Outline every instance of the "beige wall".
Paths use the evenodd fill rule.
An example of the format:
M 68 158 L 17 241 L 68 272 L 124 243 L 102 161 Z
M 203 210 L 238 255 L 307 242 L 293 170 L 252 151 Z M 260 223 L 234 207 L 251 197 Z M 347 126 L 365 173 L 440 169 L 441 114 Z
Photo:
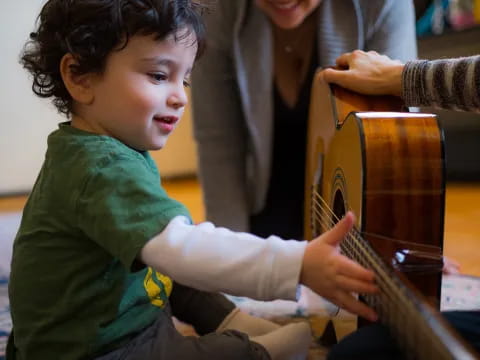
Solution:
M 34 30 L 35 20 L 44 0 L 0 0 L 0 77 L 1 81 L 0 92 L 0 195 L 30 192 L 43 162 L 47 145 L 47 135 L 58 127 L 57 122 L 65 121 L 65 117 L 59 115 L 50 101 L 35 96 L 31 89 L 32 79 L 19 63 L 19 54 L 30 32 Z

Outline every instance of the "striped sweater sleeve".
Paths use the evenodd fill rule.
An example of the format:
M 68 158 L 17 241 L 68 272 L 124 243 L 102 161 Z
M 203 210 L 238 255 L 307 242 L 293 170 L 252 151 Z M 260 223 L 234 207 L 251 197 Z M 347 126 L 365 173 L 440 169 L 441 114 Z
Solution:
M 447 109 L 480 112 L 480 56 L 474 56 L 452 59 L 446 59 L 429 61 L 425 60 L 416 60 L 407 62 L 404 68 L 402 76 L 402 95 L 407 106 L 432 106 Z

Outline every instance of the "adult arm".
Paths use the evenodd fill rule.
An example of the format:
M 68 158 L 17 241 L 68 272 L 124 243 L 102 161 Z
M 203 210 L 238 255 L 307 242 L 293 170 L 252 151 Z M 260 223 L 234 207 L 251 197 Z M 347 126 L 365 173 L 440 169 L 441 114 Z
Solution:
M 446 59 L 430 61 L 424 60 L 419 61 L 407 62 L 402 73 L 402 96 L 408 106 L 431 106 L 449 109 L 480 112 L 480 56 L 467 57 L 454 59 Z
M 479 112 L 480 108 L 480 56 L 437 60 L 420 60 L 410 61 L 405 64 L 374 52 L 365 52 L 358 50 L 341 55 L 337 60 L 337 64 L 348 69 L 344 70 L 326 69 L 323 74 L 327 81 L 361 93 L 370 94 L 389 94 L 402 96 L 407 106 L 429 106 Z
M 207 220 L 234 230 L 248 230 L 245 157 L 246 153 L 246 130 L 239 97 L 232 55 L 235 21 L 243 1 L 217 1 L 211 14 L 207 15 L 205 19 L 207 30 L 207 49 L 195 66 L 192 76 L 192 89 L 194 134 L 197 144 L 198 154 L 199 174 L 202 187 Z

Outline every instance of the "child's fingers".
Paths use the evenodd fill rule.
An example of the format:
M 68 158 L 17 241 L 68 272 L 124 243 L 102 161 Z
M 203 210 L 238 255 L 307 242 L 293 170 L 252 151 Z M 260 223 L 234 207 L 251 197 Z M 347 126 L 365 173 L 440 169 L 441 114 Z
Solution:
M 378 292 L 378 287 L 373 284 L 369 282 L 362 281 L 348 277 L 343 275 L 338 275 L 336 281 L 338 286 L 346 291 L 364 294 L 372 294 Z
M 325 243 L 335 246 L 339 244 L 345 237 L 352 228 L 355 220 L 355 217 L 352 212 L 349 211 L 333 228 L 323 235 L 322 235 L 325 239 Z
M 377 321 L 378 317 L 374 310 L 370 308 L 364 303 L 356 299 L 352 294 L 345 292 L 341 292 L 337 294 L 335 303 L 342 308 L 352 313 L 363 317 L 371 321 Z
M 374 272 L 370 270 L 365 268 L 356 262 L 343 255 L 340 255 L 342 260 L 338 262 L 338 273 L 345 276 L 359 280 L 368 281 L 372 282 L 375 277 Z

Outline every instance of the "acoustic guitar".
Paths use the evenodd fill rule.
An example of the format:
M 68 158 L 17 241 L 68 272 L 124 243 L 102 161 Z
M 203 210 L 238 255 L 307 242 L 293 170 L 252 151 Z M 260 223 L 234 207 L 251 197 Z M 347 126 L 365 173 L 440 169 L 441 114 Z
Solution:
M 329 229 L 350 209 L 357 215 L 357 224 L 340 245 L 342 253 L 375 272 L 379 295 L 360 295 L 360 299 L 376 310 L 380 321 L 388 327 L 399 346 L 411 359 L 476 359 L 477 355 L 443 319 L 438 310 L 440 295 L 445 197 L 445 169 L 443 135 L 434 114 L 408 112 L 399 98 L 384 96 L 363 96 L 324 82 L 318 70 L 314 78 L 311 96 L 308 130 L 305 195 L 305 235 L 310 240 Z M 367 320 L 359 319 L 358 326 L 362 326 Z

